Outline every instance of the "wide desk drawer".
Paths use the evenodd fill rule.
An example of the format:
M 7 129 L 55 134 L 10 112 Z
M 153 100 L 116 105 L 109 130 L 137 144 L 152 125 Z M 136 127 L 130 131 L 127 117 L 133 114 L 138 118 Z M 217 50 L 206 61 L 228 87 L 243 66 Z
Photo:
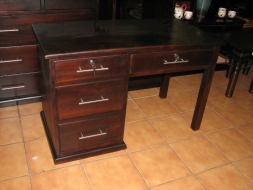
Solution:
M 70 86 L 57 87 L 57 95 L 58 115 L 59 119 L 65 119 L 95 114 L 111 111 L 122 110 L 125 100 L 125 96 L 127 88 L 125 80 L 128 80 L 122 77 L 121 79 L 115 80 L 111 80 L 100 82 L 80 84 L 76 85 Z
M 128 74 L 128 69 L 126 61 L 126 56 L 122 55 L 117 55 L 113 56 L 95 57 L 94 57 L 82 59 L 66 60 L 62 61 L 55 61 L 56 78 L 56 82 L 63 82 L 73 80 L 87 79 L 88 78 L 102 77 Z
M 189 70 L 193 70 L 197 68 L 202 68 L 209 65 L 212 59 L 212 56 L 213 50 L 196 50 L 192 51 L 190 50 L 188 51 L 181 51 L 175 52 L 177 51 L 159 52 L 152 53 L 136 54 L 132 54 L 131 57 L 130 74 L 142 75 L 147 74 L 159 74 L 168 72 L 177 71 L 182 70 L 180 71 Z
M 39 70 L 38 57 L 37 49 L 37 45 L 28 45 L 26 46 L 3 47 L 0 47 L 0 75 L 3 75 L 13 73 L 17 74 L 18 73 L 22 73 L 28 71 L 34 71 Z
M 1 89 L 0 98 L 11 98 L 21 96 L 25 96 L 29 95 L 40 94 L 40 88 L 39 77 L 39 73 L 31 73 L 27 74 L 22 74 L 18 75 L 6 76 L 0 77 L 0 87 Z
M 123 138 L 122 127 L 122 113 L 117 115 L 112 115 L 108 117 L 99 118 L 88 120 L 78 121 L 74 123 L 59 124 L 60 143 L 61 151 L 66 151 L 78 149 L 88 150 L 100 147 L 100 148 L 112 145 L 121 143 Z

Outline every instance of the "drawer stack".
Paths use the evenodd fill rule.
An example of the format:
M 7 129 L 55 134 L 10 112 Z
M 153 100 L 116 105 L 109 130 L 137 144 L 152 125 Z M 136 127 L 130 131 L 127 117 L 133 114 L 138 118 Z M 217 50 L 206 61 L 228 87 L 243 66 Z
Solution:
M 74 59 L 66 59 L 60 58 L 56 60 L 47 60 L 41 61 L 42 65 L 43 77 L 41 83 L 45 84 L 43 88 L 43 110 L 42 115 L 47 131 L 48 138 L 51 142 L 51 147 L 54 157 L 55 163 L 58 163 L 67 157 L 75 159 L 78 157 L 84 157 L 94 155 L 100 153 L 118 150 L 127 148 L 123 141 L 124 126 L 127 96 L 128 87 L 129 67 L 127 61 L 127 55 L 111 55 L 109 56 L 103 56 L 89 57 Z
M 97 9 L 96 0 L 80 0 L 68 1 L 68 3 L 63 3 L 66 1 L 60 0 L 14 0 L 10 1 L 4 0 L 0 0 L 0 88 L 0 107 L 16 104 L 18 100 L 37 99 L 41 94 L 39 79 L 39 77 L 41 70 L 38 63 L 38 57 L 37 44 L 32 29 L 31 25 L 35 23 L 56 22 L 79 20 L 96 19 L 97 17 Z

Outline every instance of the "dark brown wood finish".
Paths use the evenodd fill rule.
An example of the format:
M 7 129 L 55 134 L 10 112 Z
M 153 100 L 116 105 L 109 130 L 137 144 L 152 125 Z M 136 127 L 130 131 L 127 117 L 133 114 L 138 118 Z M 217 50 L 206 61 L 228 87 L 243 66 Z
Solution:
M 13 0 L 9 1 L 5 0 L 0 0 L 0 73 L 1 89 L 6 89 L 6 85 L 13 89 L 3 90 L 0 91 L 0 106 L 10 106 L 5 102 L 13 102 L 13 104 L 20 103 L 22 99 L 27 101 L 27 97 L 31 102 L 33 98 L 37 100 L 40 95 L 40 85 L 37 83 L 40 70 L 38 62 L 37 43 L 34 37 L 31 25 L 34 23 L 60 22 L 64 21 L 87 20 L 93 20 L 98 18 L 98 9 L 97 0 L 73 0 L 69 1 L 57 0 Z M 19 85 L 16 81 L 21 80 L 23 85 Z M 19 86 L 27 86 L 21 88 Z M 37 71 L 37 74 L 32 74 Z
M 179 20 L 161 20 L 121 20 L 99 21 L 81 21 L 61 23 L 34 24 L 33 28 L 40 48 L 39 54 L 42 73 L 41 81 L 43 92 L 42 98 L 43 108 L 42 116 L 53 155 L 56 163 L 77 158 L 90 156 L 96 154 L 118 150 L 126 147 L 123 140 L 128 84 L 129 79 L 141 76 L 143 77 L 161 75 L 161 85 L 160 98 L 166 98 L 170 73 L 187 71 L 202 70 L 204 74 L 202 80 L 191 127 L 195 130 L 199 130 L 212 80 L 220 47 L 221 41 Z M 114 122 L 110 122 L 110 117 L 117 117 Z

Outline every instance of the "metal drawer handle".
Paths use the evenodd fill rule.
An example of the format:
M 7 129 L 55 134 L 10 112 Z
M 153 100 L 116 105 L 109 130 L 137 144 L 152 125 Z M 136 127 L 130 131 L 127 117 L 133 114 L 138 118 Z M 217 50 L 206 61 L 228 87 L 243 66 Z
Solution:
M 106 135 L 107 133 L 106 132 L 102 132 L 101 128 L 100 130 L 99 128 L 99 133 L 93 135 L 83 136 L 83 133 L 81 133 L 81 137 L 79 137 L 80 141 L 82 139 L 85 139 L 99 136 Z
M 106 98 L 107 99 L 103 98 L 103 97 L 102 95 L 100 100 L 86 101 L 85 103 L 82 98 L 80 100 L 82 101 L 78 103 L 80 104 L 78 105 L 88 104 L 100 102 L 108 101 L 110 99 Z
M 18 84 L 16 85 L 12 85 L 4 86 L 3 85 L 2 90 L 9 90 L 21 88 L 25 88 L 25 85 L 23 84 Z
M 174 54 L 175 60 L 176 61 L 169 62 L 166 60 L 164 60 L 164 64 L 168 64 L 181 63 L 185 63 L 190 61 L 186 60 L 185 60 L 181 58 L 180 58 L 178 54 Z
M 80 72 L 94 72 L 94 76 L 95 74 L 95 72 L 98 71 L 109 70 L 109 68 L 105 68 L 101 65 L 100 64 L 100 68 L 96 68 L 95 62 L 92 60 L 90 60 L 90 63 L 92 67 L 92 69 L 82 70 L 79 66 L 79 70 L 77 70 L 78 74 Z
M 18 29 L 17 29 L 13 28 L 15 29 L 2 30 L 0 30 L 0 32 L 18 32 L 20 30 Z
M 3 63 L 17 62 L 22 62 L 22 59 L 17 59 L 19 58 L 12 60 L 8 60 L 4 61 L 2 60 L 1 59 L 0 64 Z

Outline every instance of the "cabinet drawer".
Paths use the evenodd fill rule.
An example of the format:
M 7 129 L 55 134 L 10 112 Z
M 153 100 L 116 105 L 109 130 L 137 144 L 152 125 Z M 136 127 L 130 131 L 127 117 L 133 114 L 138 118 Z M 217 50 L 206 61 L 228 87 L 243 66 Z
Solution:
M 187 51 L 169 52 L 161 52 L 142 54 L 136 54 L 131 55 L 131 69 L 130 73 L 133 74 L 138 74 L 140 75 L 148 73 L 149 74 L 157 74 L 175 71 L 173 70 L 179 71 L 179 67 L 181 71 L 188 70 L 193 70 L 202 68 L 209 65 L 212 59 L 212 50 L 197 50 L 199 51 L 193 50 L 195 51 Z M 177 56 L 178 60 L 176 61 Z
M 62 9 L 94 9 L 95 11 L 96 7 L 96 0 L 73 0 L 69 1 L 63 0 L 45 0 L 45 5 L 46 9 L 53 9 L 57 10 Z
M 125 80 L 127 80 L 127 78 L 123 79 L 115 80 L 110 80 L 101 82 L 81 84 L 71 86 L 57 87 L 57 95 L 58 113 L 59 119 L 65 119 L 77 117 L 94 114 L 107 112 L 109 111 L 122 110 L 126 97 L 126 92 L 127 88 Z
M 18 73 L 22 73 L 32 71 L 37 71 L 39 70 L 38 57 L 37 49 L 37 45 L 28 45 L 30 46 L 25 46 L 5 47 L 0 47 L 0 75 L 3 75 L 13 73 L 17 74 Z
M 106 147 L 107 146 L 121 143 L 123 138 L 123 127 L 121 126 L 123 122 L 122 114 L 118 115 L 114 115 L 107 117 L 99 118 L 90 120 L 78 121 L 78 122 L 59 125 L 60 143 L 61 151 L 67 151 L 77 149 L 89 150 L 90 149 Z
M 25 96 L 29 95 L 40 94 L 39 75 L 39 73 L 32 73 L 28 74 L 24 74 L 8 76 L 0 77 L 0 85 L 1 89 L 0 98 L 9 98 L 21 96 Z
M 21 11 L 36 10 L 40 10 L 40 0 L 8 0 L 0 0 L 0 11 Z
M 95 18 L 96 17 L 85 12 L 78 12 L 80 13 L 58 14 L 36 14 L 8 16 L 1 16 L 0 19 L 0 44 L 8 44 L 24 42 L 31 42 L 36 43 L 35 37 L 34 37 L 31 25 L 35 23 L 59 22 L 78 20 L 91 19 Z
M 55 63 L 56 75 L 56 82 L 62 82 L 71 80 L 88 79 L 86 78 L 103 77 L 107 76 L 124 75 L 129 73 L 128 68 L 126 64 L 126 56 L 118 55 L 120 56 L 91 57 L 93 58 L 83 59 L 70 60 L 62 61 L 56 61 Z M 94 66 L 95 70 L 93 68 Z

